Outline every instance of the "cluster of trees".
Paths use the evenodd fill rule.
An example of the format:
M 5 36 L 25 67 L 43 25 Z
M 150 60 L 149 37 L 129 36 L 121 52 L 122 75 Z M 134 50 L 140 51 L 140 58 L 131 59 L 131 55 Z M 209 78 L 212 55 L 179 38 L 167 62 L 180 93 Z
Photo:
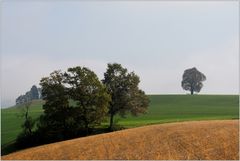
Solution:
M 114 116 L 119 115 L 123 117 L 130 113 L 135 116 L 142 113 L 145 113 L 149 104 L 149 100 L 144 91 L 140 90 L 138 86 L 140 81 L 139 77 L 133 72 L 128 72 L 126 68 L 124 68 L 119 64 L 116 63 L 112 64 L 108 64 L 107 70 L 104 74 L 104 78 L 101 82 L 95 73 L 86 67 L 79 67 L 69 68 L 66 72 L 56 71 L 52 72 L 49 76 L 41 79 L 40 84 L 42 87 L 42 99 L 46 101 L 43 106 L 44 112 L 40 117 L 37 123 L 37 129 L 34 133 L 31 129 L 34 123 L 29 117 L 26 117 L 24 126 L 25 131 L 18 137 L 18 143 L 26 145 L 30 143 L 29 140 L 34 140 L 37 136 L 37 140 L 41 143 L 44 143 L 53 141 L 57 141 L 84 135 L 89 135 L 95 127 L 101 124 L 105 119 L 109 118 L 109 126 L 108 130 L 111 131 L 114 129 Z
M 23 130 L 17 139 L 17 145 L 20 147 L 24 147 L 68 139 L 75 137 L 83 136 L 91 134 L 93 130 L 96 130 L 96 126 L 100 125 L 104 120 L 109 119 L 109 124 L 108 131 L 114 130 L 114 117 L 117 115 L 124 117 L 129 113 L 135 116 L 142 113 L 145 113 L 149 104 L 149 100 L 145 93 L 138 87 L 140 80 L 138 76 L 133 72 L 128 72 L 127 69 L 122 67 L 121 64 L 113 63 L 115 64 L 108 64 L 107 70 L 104 74 L 104 79 L 100 81 L 95 73 L 86 67 L 78 67 L 68 68 L 67 72 L 55 71 L 53 72 L 47 77 L 42 78 L 40 82 L 42 99 L 46 101 L 43 106 L 44 112 L 38 120 L 33 120 L 28 113 L 31 102 L 25 100 L 25 112 L 24 116 L 25 120 L 22 126 Z M 191 68 L 184 71 L 182 83 L 183 89 L 188 90 L 193 94 L 195 92 L 199 92 L 203 86 L 202 82 L 206 80 L 205 75 L 200 72 L 195 68 Z M 39 98 L 37 87 L 33 86 L 29 93 L 31 99 Z
M 31 91 L 26 92 L 25 95 L 21 95 L 17 98 L 15 102 L 16 102 L 16 105 L 18 105 L 26 103 L 31 101 L 35 99 L 41 99 L 41 88 L 37 88 L 36 85 L 33 85 L 30 90 Z

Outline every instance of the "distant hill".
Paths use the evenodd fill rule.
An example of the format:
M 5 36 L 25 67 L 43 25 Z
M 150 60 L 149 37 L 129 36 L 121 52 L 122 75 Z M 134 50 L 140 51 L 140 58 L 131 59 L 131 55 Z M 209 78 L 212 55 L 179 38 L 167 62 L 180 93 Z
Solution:
M 239 151 L 238 147 L 239 141 L 239 133 L 238 129 L 239 125 L 239 120 L 227 120 L 223 121 L 200 121 L 177 123 L 172 123 L 148 126 L 104 134 L 65 141 L 41 146 L 24 150 L 4 156 L 1 159 L 22 160 L 91 160 L 119 160 L 117 159 L 126 160 L 133 159 L 134 160 L 211 160 L 235 160 L 239 159 Z

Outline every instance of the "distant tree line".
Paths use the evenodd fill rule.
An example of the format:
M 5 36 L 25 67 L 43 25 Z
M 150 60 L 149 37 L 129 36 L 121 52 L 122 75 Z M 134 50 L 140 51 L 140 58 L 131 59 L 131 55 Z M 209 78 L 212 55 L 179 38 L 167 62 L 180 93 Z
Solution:
M 114 63 L 108 65 L 106 72 L 104 74 L 104 79 L 100 81 L 95 73 L 88 68 L 79 66 L 70 68 L 65 72 L 59 71 L 54 71 L 47 77 L 42 78 L 40 82 L 42 93 L 42 98 L 45 102 L 43 108 L 44 112 L 37 121 L 32 120 L 29 114 L 25 115 L 25 121 L 23 125 L 23 132 L 18 136 L 17 145 L 24 147 L 68 139 L 76 137 L 89 135 L 98 132 L 99 126 L 104 120 L 109 120 L 109 127 L 104 131 L 110 131 L 115 130 L 114 121 L 114 116 L 118 115 L 124 117 L 129 113 L 135 116 L 142 113 L 146 113 L 149 103 L 149 99 L 139 87 L 140 79 L 134 72 L 128 72 L 127 68 L 122 68 L 121 64 Z M 27 110 L 30 105 L 25 104 Z
M 41 97 L 41 88 L 37 88 L 36 85 L 33 85 L 30 90 L 31 91 L 26 92 L 24 95 L 20 95 L 16 100 L 15 103 L 16 101 L 16 105 L 20 105 L 31 101 L 35 99 L 41 99 L 42 95 Z

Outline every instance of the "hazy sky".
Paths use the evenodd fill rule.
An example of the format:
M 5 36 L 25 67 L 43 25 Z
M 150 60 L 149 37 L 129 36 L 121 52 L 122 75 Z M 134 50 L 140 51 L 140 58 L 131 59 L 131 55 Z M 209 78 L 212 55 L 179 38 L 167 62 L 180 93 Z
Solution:
M 148 94 L 183 94 L 187 93 L 181 87 L 181 82 L 183 71 L 188 68 L 195 67 L 207 76 L 201 94 L 237 94 L 239 90 L 239 46 L 239 16 L 239 1 L 201 1 L 183 1 L 177 2 L 153 1 L 149 2 L 143 1 L 104 1 L 99 2 L 73 1 L 46 1 L 42 0 L 36 1 L 17 1 L 5 0 L 0 3 L 0 42 L 1 64 L 1 106 L 5 107 L 14 104 L 16 97 L 30 89 L 33 84 L 39 85 L 39 80 L 54 70 L 59 69 L 66 70 L 67 67 L 80 66 L 86 66 L 93 70 L 102 80 L 107 63 L 117 62 L 139 75 L 141 80 L 140 87 Z

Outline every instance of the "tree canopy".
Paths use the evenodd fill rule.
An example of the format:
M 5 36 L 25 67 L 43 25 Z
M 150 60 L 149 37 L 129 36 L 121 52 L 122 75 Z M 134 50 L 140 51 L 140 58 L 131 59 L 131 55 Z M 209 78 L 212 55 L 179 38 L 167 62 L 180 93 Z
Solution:
M 83 122 L 86 133 L 88 133 L 89 127 L 92 127 L 101 123 L 106 116 L 108 111 L 107 107 L 110 100 L 110 95 L 108 94 L 106 89 L 104 85 L 98 79 L 96 74 L 92 71 L 85 67 L 77 67 L 68 69 L 68 72 L 65 73 L 66 80 L 64 81 L 69 85 L 68 92 L 70 99 L 74 100 L 76 104 L 75 107 L 76 112 L 78 113 L 77 118 L 78 120 Z
M 72 117 L 69 104 L 69 98 L 66 92 L 66 88 L 64 84 L 64 79 L 63 75 L 61 71 L 55 71 L 51 73 L 49 77 L 45 77 L 41 79 L 40 84 L 42 87 L 42 99 L 45 100 L 45 104 L 43 106 L 44 111 L 43 115 L 40 116 L 40 121 L 38 125 L 38 128 L 45 137 L 51 140 L 51 139 L 56 138 L 57 140 L 66 139 L 68 134 L 69 135 L 70 135 L 71 125 L 68 120 Z
M 99 124 L 100 124 L 107 115 L 108 109 L 108 104 L 110 100 L 110 96 L 107 92 L 106 87 L 99 80 L 95 73 L 87 68 L 78 66 L 73 68 L 69 68 L 67 72 L 55 71 L 51 73 L 49 77 L 42 78 L 41 82 L 42 90 L 42 97 L 44 101 L 45 99 L 45 104 L 43 105 L 44 113 L 40 118 L 39 127 L 38 125 L 40 131 L 48 136 L 48 138 L 57 138 L 60 140 L 68 138 L 79 135 L 88 134 L 90 129 Z
M 133 72 L 129 72 L 119 64 L 113 63 L 115 64 L 109 64 L 106 73 L 104 73 L 104 80 L 100 81 L 95 73 L 88 68 L 79 66 L 70 68 L 65 72 L 60 71 L 54 71 L 48 76 L 41 79 L 40 83 L 41 97 L 44 101 L 43 109 L 43 113 L 37 121 L 37 126 L 36 130 L 32 131 L 32 126 L 29 125 L 29 118 L 24 126 L 30 131 L 31 135 L 25 136 L 19 136 L 18 143 L 24 146 L 27 140 L 31 140 L 30 144 L 35 144 L 48 143 L 54 141 L 58 141 L 76 137 L 88 135 L 98 131 L 94 128 L 102 123 L 106 117 L 110 116 L 110 122 L 109 129 L 112 130 L 113 122 L 113 117 L 118 114 L 123 117 L 128 113 L 130 113 L 135 116 L 141 113 L 145 113 L 149 104 L 149 100 L 144 91 L 140 90 L 138 86 L 140 81 L 139 77 Z M 25 94 L 28 96 L 32 93 L 36 94 L 37 89 L 34 85 L 30 91 Z
M 107 70 L 104 74 L 104 78 L 102 81 L 106 86 L 109 94 L 111 95 L 111 101 L 108 107 L 109 108 L 110 122 L 109 128 L 112 129 L 113 127 L 113 120 L 115 115 L 118 114 L 123 117 L 125 116 L 127 112 L 130 112 L 131 114 L 136 116 L 140 113 L 145 113 L 147 109 L 149 102 L 149 98 L 145 95 L 144 91 L 140 90 L 138 86 L 140 81 L 139 77 L 133 72 L 128 73 L 127 69 L 122 67 L 121 64 L 113 63 L 115 64 L 108 64 L 108 66 Z
M 184 71 L 181 84 L 183 89 L 186 90 L 190 91 L 192 96 L 193 93 L 194 95 L 194 92 L 200 92 L 201 88 L 203 87 L 203 83 L 202 82 L 206 80 L 206 76 L 195 68 L 195 67 L 188 69 Z

